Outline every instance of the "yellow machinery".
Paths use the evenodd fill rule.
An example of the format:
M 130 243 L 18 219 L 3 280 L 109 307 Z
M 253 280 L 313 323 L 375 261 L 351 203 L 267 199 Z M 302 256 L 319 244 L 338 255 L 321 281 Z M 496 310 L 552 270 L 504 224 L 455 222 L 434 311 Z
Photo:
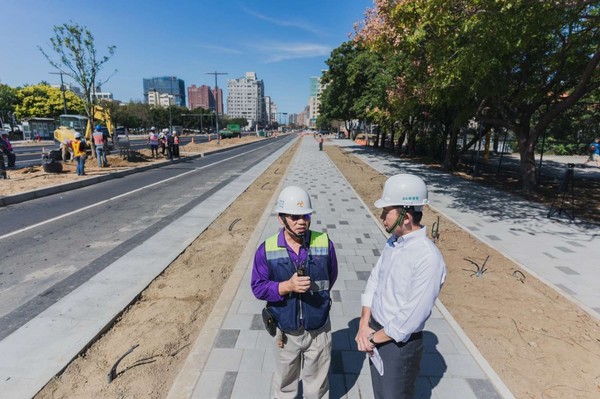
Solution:
M 65 114 L 60 116 L 60 125 L 54 132 L 54 140 L 61 144 L 65 139 L 70 140 L 74 140 L 74 135 L 76 131 L 82 134 L 86 140 L 90 140 L 93 129 L 93 127 L 87 117 L 79 115 L 73 115 Z M 108 110 L 100 106 L 94 106 L 94 123 L 99 124 L 105 124 L 108 131 L 109 136 L 112 137 L 114 129 Z

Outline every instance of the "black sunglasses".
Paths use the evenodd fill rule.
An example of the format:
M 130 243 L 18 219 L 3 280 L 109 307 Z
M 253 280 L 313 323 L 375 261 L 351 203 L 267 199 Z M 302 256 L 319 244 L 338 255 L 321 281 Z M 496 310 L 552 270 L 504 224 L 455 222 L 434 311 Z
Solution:
M 310 220 L 310 214 L 300 215 L 295 215 L 285 214 L 285 216 L 290 218 L 291 220 L 296 221 L 302 218 L 302 219 L 306 220 Z

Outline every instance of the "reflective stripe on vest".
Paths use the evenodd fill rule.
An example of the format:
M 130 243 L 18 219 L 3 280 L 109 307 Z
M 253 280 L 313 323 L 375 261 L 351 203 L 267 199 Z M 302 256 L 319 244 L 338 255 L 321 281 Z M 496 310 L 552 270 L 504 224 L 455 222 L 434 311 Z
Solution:
M 309 236 L 311 237 L 307 255 L 308 259 L 305 267 L 311 279 L 311 287 L 309 292 L 302 294 L 293 293 L 285 296 L 284 301 L 268 303 L 278 323 L 279 328 L 284 331 L 297 331 L 301 326 L 300 315 L 302 315 L 302 326 L 307 330 L 314 330 L 320 328 L 327 322 L 330 304 L 330 297 L 329 293 L 330 279 L 329 240 L 327 234 L 311 231 Z M 279 247 L 277 243 L 279 234 L 275 234 L 265 241 L 265 248 L 270 280 L 279 282 L 286 281 L 295 273 L 296 269 L 289 256 L 286 248 Z

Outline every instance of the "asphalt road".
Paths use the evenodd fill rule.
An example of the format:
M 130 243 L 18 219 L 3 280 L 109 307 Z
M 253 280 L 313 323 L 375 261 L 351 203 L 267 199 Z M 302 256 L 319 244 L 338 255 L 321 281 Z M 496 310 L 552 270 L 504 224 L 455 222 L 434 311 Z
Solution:
M 41 164 L 41 155 L 43 151 L 48 151 L 59 148 L 58 144 L 51 142 L 46 142 L 39 145 L 31 145 L 21 146 L 17 145 L 13 146 L 16 157 L 16 167 L 22 167 Z M 130 148 L 134 150 L 148 149 L 149 147 L 145 139 L 138 136 L 132 136 L 130 142 Z M 180 145 L 184 145 L 190 143 L 193 137 L 196 143 L 203 143 L 208 141 L 208 135 L 204 134 L 203 135 L 183 136 L 180 139 Z M 216 140 L 216 134 L 211 134 L 211 140 Z M 254 132 L 249 133 L 245 132 L 241 135 L 254 135 Z
M 5 337 L 120 257 L 146 240 L 172 221 L 199 204 L 265 157 L 288 143 L 294 137 L 290 135 L 235 148 L 220 153 L 111 180 L 80 189 L 0 208 L 0 253 L 4 255 L 0 259 L 0 340 Z

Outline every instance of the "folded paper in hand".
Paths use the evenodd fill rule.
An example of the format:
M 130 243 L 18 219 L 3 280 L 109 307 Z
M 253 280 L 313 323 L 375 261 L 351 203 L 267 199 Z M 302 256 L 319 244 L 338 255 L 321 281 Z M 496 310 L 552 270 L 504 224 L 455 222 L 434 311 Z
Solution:
M 373 364 L 376 369 L 381 376 L 385 375 L 384 374 L 384 367 L 382 359 L 376 347 L 375 347 L 371 353 L 367 353 L 367 356 Z

